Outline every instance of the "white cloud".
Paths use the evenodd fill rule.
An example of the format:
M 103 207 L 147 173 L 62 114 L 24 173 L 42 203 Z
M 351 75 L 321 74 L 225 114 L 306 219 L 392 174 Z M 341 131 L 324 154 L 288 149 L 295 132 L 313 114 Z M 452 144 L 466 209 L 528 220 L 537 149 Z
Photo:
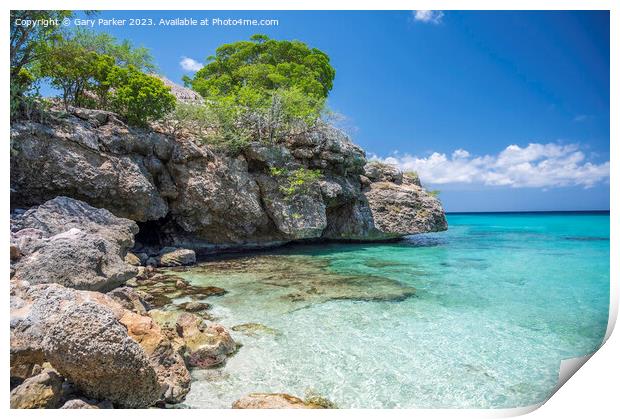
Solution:
M 524 147 L 510 145 L 496 155 L 473 156 L 468 151 L 461 149 L 455 150 L 450 157 L 443 153 L 435 152 L 426 157 L 413 156 L 409 154 L 401 155 L 396 154 L 379 160 L 399 166 L 403 171 L 416 171 L 423 182 L 434 184 L 477 183 L 490 186 L 529 187 L 543 188 L 569 186 L 581 186 L 588 188 L 609 179 L 610 161 L 598 164 L 587 160 L 585 155 L 576 144 L 563 145 L 552 143 L 545 144 L 531 143 Z
M 441 23 L 444 14 L 442 11 L 426 10 L 415 10 L 414 13 L 414 19 L 421 22 L 437 24 Z
M 182 69 L 189 71 L 195 72 L 200 70 L 203 66 L 202 64 L 195 60 L 191 58 L 187 57 L 184 56 L 179 63 Z

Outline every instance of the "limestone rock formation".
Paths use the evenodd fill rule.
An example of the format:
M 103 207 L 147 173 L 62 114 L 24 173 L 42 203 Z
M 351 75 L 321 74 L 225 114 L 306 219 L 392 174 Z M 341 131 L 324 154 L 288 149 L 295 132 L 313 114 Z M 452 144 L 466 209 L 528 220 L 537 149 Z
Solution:
M 190 377 L 181 357 L 169 339 L 151 319 L 125 309 L 110 297 L 100 293 L 70 289 L 57 284 L 31 285 L 24 281 L 11 280 L 11 371 L 27 370 L 30 365 L 47 361 L 64 377 L 70 380 L 85 396 L 100 400 L 108 400 L 123 407 L 146 407 L 161 399 L 174 402 L 180 401 L 189 390 Z
M 10 400 L 10 407 L 21 409 L 33 409 L 54 408 L 58 407 L 62 394 L 62 385 L 64 380 L 53 369 L 46 369 L 39 374 L 29 378 L 11 391 Z
M 110 242 L 99 236 L 89 234 L 77 229 L 73 229 L 40 241 L 35 251 L 23 259 L 16 265 L 15 278 L 28 281 L 33 284 L 44 283 L 58 283 L 71 288 L 90 290 L 107 290 L 112 289 L 122 284 L 137 273 L 137 269 L 125 263 L 118 254 L 117 249 L 110 245 Z
M 72 288 L 90 290 L 110 290 L 122 284 L 137 273 L 137 268 L 124 262 L 123 258 L 128 248 L 132 246 L 134 234 L 139 230 L 133 221 L 116 217 L 104 209 L 97 209 L 80 201 L 65 197 L 58 197 L 21 214 L 15 214 L 11 220 L 11 242 L 19 251 L 20 257 L 14 266 L 14 277 L 34 284 L 43 283 L 58 283 Z
M 74 398 L 76 399 L 71 399 L 65 402 L 59 409 L 110 409 L 114 406 L 109 402 L 99 402 L 82 398 Z
M 159 262 L 159 266 L 169 267 L 191 265 L 196 262 L 196 255 L 194 251 L 189 249 L 171 249 L 170 251 L 162 252 Z
M 13 207 L 35 206 L 59 195 L 76 198 L 96 207 L 106 208 L 117 216 L 143 223 L 138 240 L 154 241 L 156 246 L 176 246 L 204 252 L 227 248 L 267 247 L 295 240 L 329 239 L 336 240 L 387 240 L 418 233 L 446 229 L 446 222 L 440 202 L 424 190 L 416 180 L 385 164 L 367 163 L 364 152 L 340 131 L 326 124 L 320 124 L 308 132 L 290 136 L 276 143 L 251 143 L 235 157 L 226 155 L 190 136 L 175 137 L 164 132 L 164 128 L 142 129 L 126 127 L 108 112 L 73 109 L 63 118 L 52 117 L 44 124 L 27 121 L 14 123 L 12 127 L 11 182 Z M 290 175 L 300 170 L 320 170 L 321 180 L 304 183 L 302 193 L 290 193 Z
M 231 354 L 236 351 L 236 344 L 228 332 L 222 325 L 212 324 L 207 325 L 203 320 L 192 314 L 187 313 L 180 316 L 177 320 L 176 326 L 178 333 L 184 340 L 187 350 L 187 359 L 190 366 L 205 368 L 220 364 Z

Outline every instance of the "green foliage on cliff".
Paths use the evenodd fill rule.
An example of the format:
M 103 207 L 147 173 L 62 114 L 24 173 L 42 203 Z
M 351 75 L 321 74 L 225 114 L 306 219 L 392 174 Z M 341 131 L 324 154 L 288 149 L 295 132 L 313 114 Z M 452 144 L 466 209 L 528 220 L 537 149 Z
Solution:
M 62 19 L 73 16 L 71 11 L 12 11 L 11 17 L 11 118 L 27 116 L 29 109 L 42 102 L 38 95 L 38 83 L 43 80 L 59 90 L 65 107 L 73 106 L 111 110 L 118 113 L 132 125 L 146 125 L 149 120 L 160 119 L 174 108 L 175 98 L 161 80 L 145 73 L 156 69 L 147 48 L 134 48 L 128 41 L 119 42 L 112 36 L 83 29 L 67 31 L 60 25 L 30 25 L 19 24 L 26 20 L 39 20 Z
M 30 118 L 31 114 L 37 111 L 37 105 L 39 97 L 36 83 L 38 78 L 36 68 L 41 58 L 40 47 L 46 43 L 59 38 L 61 34 L 58 25 L 38 25 L 24 24 L 24 22 L 41 20 L 46 21 L 57 19 L 61 20 L 72 15 L 72 11 L 59 10 L 55 11 L 41 10 L 11 10 L 10 15 L 10 113 L 11 119 L 22 117 Z
M 299 41 L 273 40 L 264 35 L 254 35 L 247 41 L 241 41 L 220 46 L 214 55 L 207 58 L 207 63 L 189 82 L 192 87 L 206 98 L 232 97 L 238 104 L 253 107 L 261 107 L 268 106 L 274 92 L 284 89 L 295 89 L 308 96 L 318 99 L 326 98 L 333 85 L 335 71 L 330 64 L 328 55 L 315 48 L 310 48 L 304 43 Z
M 318 181 L 322 179 L 323 175 L 319 169 L 313 169 L 301 168 L 291 171 L 287 170 L 286 168 L 270 167 L 269 170 L 270 175 L 284 180 L 282 185 L 280 187 L 280 192 L 288 199 L 292 199 L 298 196 L 307 194 L 310 190 L 310 188 L 316 185 Z
M 109 108 L 124 117 L 131 125 L 145 126 L 150 119 L 156 120 L 160 119 L 174 108 L 176 100 L 174 96 L 170 93 L 170 89 L 159 79 L 145 74 L 137 70 L 133 65 L 126 67 L 113 66 L 107 75 L 106 82 L 113 89 L 109 99 Z
M 78 28 L 70 34 L 65 36 L 85 50 L 99 54 L 108 56 L 113 58 L 115 64 L 121 67 L 125 67 L 134 66 L 137 70 L 149 73 L 154 72 L 156 69 L 153 59 L 148 49 L 144 47 L 136 47 L 127 40 L 120 41 L 108 34 L 95 32 L 82 28 Z
M 249 41 L 242 41 L 220 46 L 215 55 L 208 58 L 206 65 L 191 78 L 185 78 L 185 82 L 207 100 L 204 106 L 212 108 L 211 114 L 216 116 L 215 124 L 222 137 L 247 138 L 254 141 L 276 142 L 286 135 L 302 133 L 312 127 L 319 119 L 325 107 L 325 100 L 332 87 L 335 73 L 326 54 L 299 41 L 283 41 L 273 40 L 263 35 L 253 35 Z
M 169 89 L 156 77 L 145 74 L 132 64 L 123 67 L 117 63 L 136 62 L 143 66 L 147 65 L 142 53 L 135 55 L 121 47 L 120 53 L 110 46 L 108 38 L 94 38 L 89 35 L 84 38 L 84 31 L 69 37 L 62 37 L 41 47 L 44 52 L 39 69 L 41 77 L 48 78 L 53 86 L 61 90 L 63 102 L 66 108 L 70 105 L 110 110 L 116 112 L 124 118 L 129 124 L 143 126 L 150 120 L 159 119 L 174 108 L 175 100 Z M 96 49 L 110 51 L 117 56 L 97 52 Z

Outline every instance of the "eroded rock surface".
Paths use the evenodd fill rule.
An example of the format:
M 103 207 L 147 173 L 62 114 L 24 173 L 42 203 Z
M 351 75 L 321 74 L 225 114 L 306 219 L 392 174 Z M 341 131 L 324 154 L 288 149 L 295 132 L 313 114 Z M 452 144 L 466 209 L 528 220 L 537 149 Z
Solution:
M 176 137 L 150 129 L 127 128 L 108 112 L 73 109 L 64 117 L 51 117 L 48 123 L 17 122 L 12 125 L 11 181 L 13 206 L 38 205 L 58 195 L 70 196 L 137 222 L 155 222 L 160 246 L 170 245 L 204 252 L 227 248 L 244 248 L 273 246 L 296 240 L 326 239 L 341 240 L 385 240 L 428 231 L 439 231 L 447 228 L 440 202 L 424 190 L 417 180 L 402 174 L 398 169 L 385 164 L 367 163 L 364 152 L 340 131 L 328 125 L 320 124 L 308 132 L 291 136 L 275 144 L 251 143 L 235 157 L 224 155 L 190 136 Z M 301 193 L 291 193 L 289 176 L 300 169 L 321 171 L 321 180 L 306 182 Z
M 134 235 L 139 230 L 135 222 L 117 217 L 105 209 L 96 209 L 83 202 L 68 197 L 58 197 L 20 214 L 14 214 L 11 219 L 11 242 L 19 250 L 20 258 L 14 263 L 14 278 L 27 281 L 32 284 L 45 283 L 56 283 L 76 289 L 106 291 L 121 285 L 137 273 L 137 268 L 124 262 L 126 250 L 134 244 Z
M 175 249 L 170 251 L 162 252 L 161 257 L 160 255 L 159 265 L 165 267 L 169 267 L 191 265 L 196 262 L 196 255 L 194 251 L 189 249 Z
M 62 386 L 64 379 L 51 369 L 47 369 L 36 375 L 27 379 L 21 384 L 12 390 L 10 396 L 10 407 L 20 409 L 35 409 L 54 408 L 58 407 L 62 394 Z
M 16 366 L 35 364 L 47 361 L 64 377 L 68 379 L 87 397 L 102 400 L 108 400 L 123 407 L 146 407 L 161 399 L 180 402 L 189 389 L 190 377 L 181 357 L 174 346 L 150 317 L 142 316 L 125 309 L 112 298 L 100 293 L 70 289 L 57 284 L 31 285 L 23 281 L 11 280 L 11 367 L 17 371 L 23 369 Z
M 216 324 L 208 324 L 201 318 L 192 314 L 187 313 L 181 315 L 177 320 L 176 324 L 177 332 L 184 340 L 187 350 L 187 354 L 186 358 L 189 365 L 194 367 L 205 368 L 220 364 L 226 360 L 227 356 L 233 354 L 236 350 L 236 344 L 228 332 L 223 326 Z

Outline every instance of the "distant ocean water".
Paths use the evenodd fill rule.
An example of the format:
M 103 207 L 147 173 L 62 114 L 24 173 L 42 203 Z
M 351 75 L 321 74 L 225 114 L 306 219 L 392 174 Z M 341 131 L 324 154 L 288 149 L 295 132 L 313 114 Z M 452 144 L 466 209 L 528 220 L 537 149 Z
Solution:
M 321 394 L 343 408 L 504 408 L 525 406 L 545 400 L 557 382 L 560 360 L 592 353 L 601 344 L 607 325 L 609 302 L 609 212 L 587 213 L 528 213 L 448 214 L 449 231 L 410 237 L 402 242 L 386 244 L 334 244 L 290 247 L 266 254 L 251 255 L 225 264 L 211 262 L 180 274 L 192 282 L 223 287 L 230 293 L 210 299 L 219 322 L 230 328 L 240 324 L 261 324 L 255 331 L 234 331 L 233 337 L 244 346 L 221 368 L 193 372 L 194 382 L 186 403 L 193 407 L 229 407 L 237 398 L 252 392 L 283 392 L 302 397 L 307 393 Z M 416 291 L 413 297 L 405 298 L 413 286 Z

